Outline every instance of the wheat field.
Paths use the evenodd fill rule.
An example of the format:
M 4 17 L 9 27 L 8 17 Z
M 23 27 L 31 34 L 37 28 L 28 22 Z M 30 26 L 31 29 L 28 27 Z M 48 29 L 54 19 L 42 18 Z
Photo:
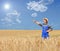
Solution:
M 41 30 L 0 30 L 0 51 L 60 51 L 60 30 L 55 30 L 51 32 L 50 33 L 50 38 L 45 40 L 44 41 L 41 37 Z

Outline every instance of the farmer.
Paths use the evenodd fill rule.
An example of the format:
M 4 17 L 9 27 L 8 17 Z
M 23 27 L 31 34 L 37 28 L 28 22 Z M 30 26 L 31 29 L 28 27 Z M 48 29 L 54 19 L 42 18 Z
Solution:
M 33 22 L 42 27 L 42 37 L 43 39 L 47 39 L 49 36 L 49 32 L 52 31 L 51 25 L 50 27 L 48 24 L 48 18 L 43 18 L 43 24 L 42 24 L 39 22 L 35 20 L 33 20 Z

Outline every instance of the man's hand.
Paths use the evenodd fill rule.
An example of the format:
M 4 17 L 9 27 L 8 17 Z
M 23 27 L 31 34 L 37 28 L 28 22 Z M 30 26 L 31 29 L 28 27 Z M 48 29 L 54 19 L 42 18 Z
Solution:
M 41 23 L 35 20 L 33 20 L 34 23 L 39 24 Z
M 50 29 L 48 30 L 47 31 L 47 32 L 51 32 L 53 30 Z

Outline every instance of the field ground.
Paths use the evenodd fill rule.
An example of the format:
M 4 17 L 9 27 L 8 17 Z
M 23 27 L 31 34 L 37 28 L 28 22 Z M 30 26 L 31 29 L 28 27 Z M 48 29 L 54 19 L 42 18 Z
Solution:
M 0 30 L 0 51 L 60 51 L 60 30 L 55 30 L 51 32 L 50 33 L 50 38 L 46 40 L 42 40 L 41 37 L 41 30 Z

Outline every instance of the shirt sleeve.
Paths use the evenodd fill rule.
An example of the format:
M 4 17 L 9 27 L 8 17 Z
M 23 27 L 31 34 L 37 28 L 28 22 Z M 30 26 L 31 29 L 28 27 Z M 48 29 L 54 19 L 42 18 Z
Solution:
M 51 26 L 48 26 L 48 29 L 54 30 L 53 29 Z
M 42 24 L 38 24 L 38 25 L 42 27 Z

